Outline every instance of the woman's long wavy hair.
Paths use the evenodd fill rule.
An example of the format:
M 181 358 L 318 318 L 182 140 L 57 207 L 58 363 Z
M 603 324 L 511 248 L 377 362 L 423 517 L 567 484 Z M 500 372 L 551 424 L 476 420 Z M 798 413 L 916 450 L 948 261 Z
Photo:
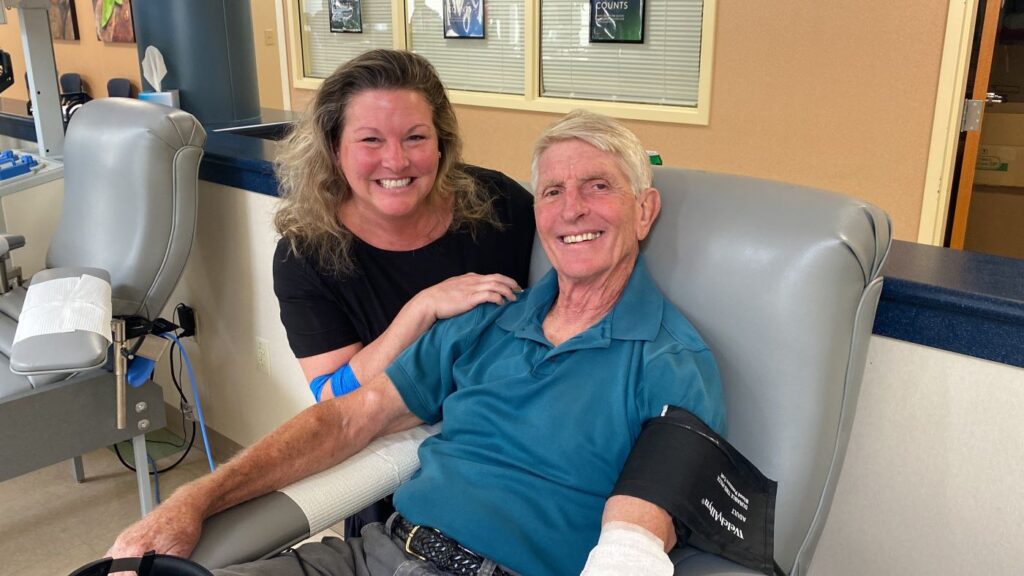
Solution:
M 351 254 L 352 233 L 338 220 L 337 209 L 352 193 L 337 160 L 337 151 L 344 126 L 346 109 L 354 96 L 367 90 L 412 90 L 421 93 L 431 107 L 440 153 L 438 172 L 427 201 L 434 204 L 454 207 L 451 229 L 468 228 L 472 234 L 482 222 L 498 226 L 490 203 L 471 176 L 463 170 L 462 144 L 454 111 L 436 71 L 426 59 L 410 52 L 394 50 L 372 50 L 354 58 L 341 66 L 324 81 L 306 113 L 286 139 L 275 163 L 281 199 L 274 221 L 277 232 L 289 241 L 291 250 L 298 255 L 315 261 L 323 271 L 352 272 L 354 264 Z

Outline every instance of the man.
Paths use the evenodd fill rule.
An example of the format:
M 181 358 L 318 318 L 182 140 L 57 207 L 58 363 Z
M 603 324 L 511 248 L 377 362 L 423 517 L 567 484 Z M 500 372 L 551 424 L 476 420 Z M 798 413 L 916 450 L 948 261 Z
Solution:
M 421 470 L 394 494 L 399 517 L 365 528 L 360 537 L 303 546 L 298 554 L 228 569 L 218 574 L 303 574 L 300 562 L 329 574 L 394 574 L 397 568 L 427 556 L 420 573 L 434 573 L 434 565 L 453 572 L 449 557 L 467 558 L 473 574 L 579 574 L 592 550 L 586 574 L 640 573 L 620 563 L 649 566 L 652 574 L 672 573 L 665 551 L 676 543 L 671 518 L 659 508 L 630 496 L 608 497 L 642 425 L 668 404 L 686 408 L 720 431 L 724 417 L 718 372 L 712 355 L 691 325 L 658 293 L 639 254 L 639 243 L 647 236 L 660 210 L 660 195 L 651 185 L 651 170 L 641 142 L 618 121 L 577 110 L 549 128 L 534 147 L 533 170 L 537 231 L 554 270 L 515 301 L 501 306 L 487 304 L 436 325 L 379 376 L 354 393 L 309 408 L 210 475 L 182 488 L 148 517 L 123 532 L 109 553 L 115 556 L 135 555 L 149 549 L 186 556 L 194 548 L 203 518 L 336 464 L 366 446 L 374 437 L 444 418 L 444 431 L 420 446 Z M 440 530 L 442 554 L 420 542 L 431 528 Z

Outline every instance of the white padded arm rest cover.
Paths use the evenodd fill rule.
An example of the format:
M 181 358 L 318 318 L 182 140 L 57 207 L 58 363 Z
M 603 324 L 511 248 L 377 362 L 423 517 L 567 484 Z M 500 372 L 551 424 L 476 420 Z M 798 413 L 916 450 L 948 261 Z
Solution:
M 201 539 L 190 558 L 211 569 L 266 557 L 337 523 L 390 494 L 411 477 L 419 467 L 418 449 L 423 440 L 441 430 L 441 424 L 425 425 L 375 440 L 366 448 L 342 463 L 293 484 L 281 490 L 250 501 L 215 515 L 205 522 Z
M 315 534 L 356 513 L 393 492 L 419 469 L 418 449 L 423 440 L 440 431 L 440 425 L 430 426 L 424 425 L 375 440 L 365 449 L 339 465 L 297 482 L 281 490 L 301 508 L 309 521 L 310 534 Z
M 109 340 L 111 307 L 110 298 L 110 278 L 106 271 L 92 268 L 69 267 L 44 270 L 34 276 L 26 296 L 11 350 L 10 367 L 12 372 L 23 375 L 76 372 L 101 366 L 105 363 Z M 44 289 L 67 283 L 68 290 L 48 291 Z M 52 302 L 45 301 L 45 295 L 52 292 L 57 298 Z M 75 282 L 82 278 L 86 282 Z

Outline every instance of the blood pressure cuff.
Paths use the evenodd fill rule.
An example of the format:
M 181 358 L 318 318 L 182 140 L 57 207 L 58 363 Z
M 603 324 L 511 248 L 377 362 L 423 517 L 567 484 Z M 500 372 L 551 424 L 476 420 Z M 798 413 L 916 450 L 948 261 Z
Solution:
M 679 541 L 769 575 L 782 573 L 773 560 L 774 513 L 777 483 L 767 478 L 745 457 L 691 412 L 667 405 L 661 416 L 646 422 L 613 491 L 613 495 L 628 495 L 650 502 L 667 511 L 673 518 Z

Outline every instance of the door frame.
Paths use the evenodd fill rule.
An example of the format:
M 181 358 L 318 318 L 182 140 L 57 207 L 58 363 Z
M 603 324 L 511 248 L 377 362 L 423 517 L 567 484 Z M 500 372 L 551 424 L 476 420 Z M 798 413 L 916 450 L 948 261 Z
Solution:
M 942 246 L 944 240 L 963 109 L 963 103 L 972 48 L 975 23 L 979 0 L 950 0 L 936 96 L 936 101 L 922 201 L 921 214 L 917 239 L 918 243 Z

